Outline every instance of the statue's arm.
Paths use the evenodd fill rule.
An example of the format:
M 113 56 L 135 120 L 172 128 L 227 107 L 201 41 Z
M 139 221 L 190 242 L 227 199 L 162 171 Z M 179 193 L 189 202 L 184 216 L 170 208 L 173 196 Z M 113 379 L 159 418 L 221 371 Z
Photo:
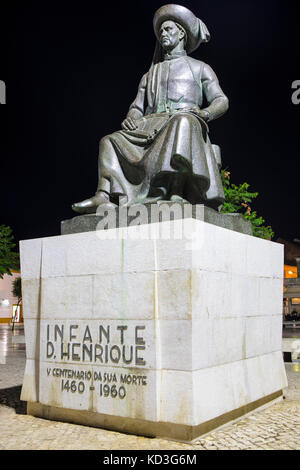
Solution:
M 145 98 L 147 82 L 147 73 L 142 78 L 139 85 L 138 90 L 137 96 L 131 105 L 130 104 L 129 110 L 125 119 L 121 125 L 123 130 L 135 130 L 137 127 L 135 121 L 139 119 L 144 116 Z
M 210 121 L 216 119 L 222 115 L 227 111 L 229 106 L 229 102 L 227 96 L 223 92 L 219 84 L 218 78 L 214 72 L 211 67 L 205 64 L 203 68 L 201 80 L 202 82 L 203 91 L 208 103 L 207 107 L 203 109 L 207 114 L 207 120 Z
M 145 108 L 144 110 L 145 104 L 145 99 L 147 80 L 147 74 L 145 74 L 142 78 L 139 85 L 138 90 L 137 96 L 136 97 L 132 104 L 130 105 L 129 110 L 127 114 L 127 118 L 135 119 L 135 120 L 140 118 L 144 116 Z

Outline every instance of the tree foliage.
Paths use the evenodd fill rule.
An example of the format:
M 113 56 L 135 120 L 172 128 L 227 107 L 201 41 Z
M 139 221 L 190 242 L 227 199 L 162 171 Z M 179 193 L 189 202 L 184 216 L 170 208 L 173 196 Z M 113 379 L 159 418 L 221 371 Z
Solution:
M 249 220 L 252 224 L 253 230 L 253 235 L 259 238 L 270 239 L 274 236 L 274 233 L 271 226 L 265 225 L 265 220 L 254 211 L 251 207 L 252 201 L 258 196 L 259 192 L 250 192 L 249 189 L 250 185 L 245 182 L 239 185 L 231 184 L 230 177 L 230 172 L 222 169 L 221 174 L 225 196 L 225 200 L 221 212 L 226 213 L 241 213 L 245 219 Z
M 13 282 L 12 287 L 12 295 L 18 299 L 18 304 L 21 302 L 22 298 L 21 278 L 22 277 L 16 277 Z
M 3 278 L 4 274 L 11 275 L 11 270 L 18 270 L 20 265 L 19 260 L 19 254 L 14 251 L 16 245 L 13 242 L 14 238 L 12 234 L 12 229 L 8 226 L 0 225 L 0 278 Z

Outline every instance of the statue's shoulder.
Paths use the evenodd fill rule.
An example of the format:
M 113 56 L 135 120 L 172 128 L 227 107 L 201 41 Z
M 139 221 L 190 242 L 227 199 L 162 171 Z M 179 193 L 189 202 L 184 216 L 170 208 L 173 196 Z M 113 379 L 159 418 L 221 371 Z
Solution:
M 186 58 L 192 66 L 196 67 L 200 67 L 199 68 L 204 66 L 205 65 L 206 65 L 203 61 L 196 59 L 187 55 L 185 56 Z
M 194 74 L 202 80 L 216 80 L 217 78 L 215 73 L 211 66 L 204 62 L 193 58 L 188 56 L 187 55 L 190 65 L 191 69 L 192 69 Z
M 196 76 L 200 78 L 202 75 L 204 69 L 208 67 L 208 65 L 204 62 L 200 60 L 195 59 L 189 56 L 186 56 L 186 58 L 193 72 Z

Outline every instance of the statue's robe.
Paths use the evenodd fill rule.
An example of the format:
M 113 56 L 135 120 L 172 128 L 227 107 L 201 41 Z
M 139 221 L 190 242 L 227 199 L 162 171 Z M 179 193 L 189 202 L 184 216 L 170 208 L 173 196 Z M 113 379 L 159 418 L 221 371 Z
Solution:
M 141 203 L 151 196 L 160 199 L 168 199 L 175 192 L 173 184 L 176 178 L 176 188 L 180 187 L 181 196 L 191 203 L 203 203 L 216 209 L 224 202 L 224 195 L 220 175 L 220 148 L 210 143 L 207 124 L 194 113 L 190 108 L 205 109 L 209 114 L 209 121 L 221 116 L 228 109 L 228 100 L 221 89 L 216 75 L 208 65 L 185 55 L 178 57 L 171 57 L 152 65 L 149 71 L 142 77 L 136 98 L 131 105 L 127 116 L 136 120 L 137 129 L 133 131 L 121 130 L 101 139 L 99 157 L 99 183 L 98 190 L 106 191 L 113 202 L 121 195 L 127 196 L 128 204 Z

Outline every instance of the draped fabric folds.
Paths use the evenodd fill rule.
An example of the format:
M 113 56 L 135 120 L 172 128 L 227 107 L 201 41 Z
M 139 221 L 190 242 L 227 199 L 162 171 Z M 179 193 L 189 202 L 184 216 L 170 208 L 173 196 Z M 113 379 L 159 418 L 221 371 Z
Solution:
M 133 111 L 141 117 L 134 119 L 138 128 L 133 131 L 121 130 L 103 138 L 100 143 L 99 162 L 99 183 L 98 190 L 106 191 L 113 202 L 121 195 L 127 196 L 128 204 L 141 203 L 151 198 L 168 199 L 175 194 L 192 203 L 203 203 L 216 209 L 220 207 L 224 200 L 224 194 L 220 176 L 220 167 L 219 148 L 211 144 L 208 134 L 208 126 L 197 114 L 197 110 L 201 109 L 204 94 L 215 114 L 223 105 L 220 99 L 227 99 L 220 88 L 216 77 L 209 67 L 209 78 L 201 80 L 205 64 L 188 57 L 173 59 L 171 64 L 164 62 L 153 63 L 149 71 L 141 80 L 137 97 L 131 106 L 128 115 Z

